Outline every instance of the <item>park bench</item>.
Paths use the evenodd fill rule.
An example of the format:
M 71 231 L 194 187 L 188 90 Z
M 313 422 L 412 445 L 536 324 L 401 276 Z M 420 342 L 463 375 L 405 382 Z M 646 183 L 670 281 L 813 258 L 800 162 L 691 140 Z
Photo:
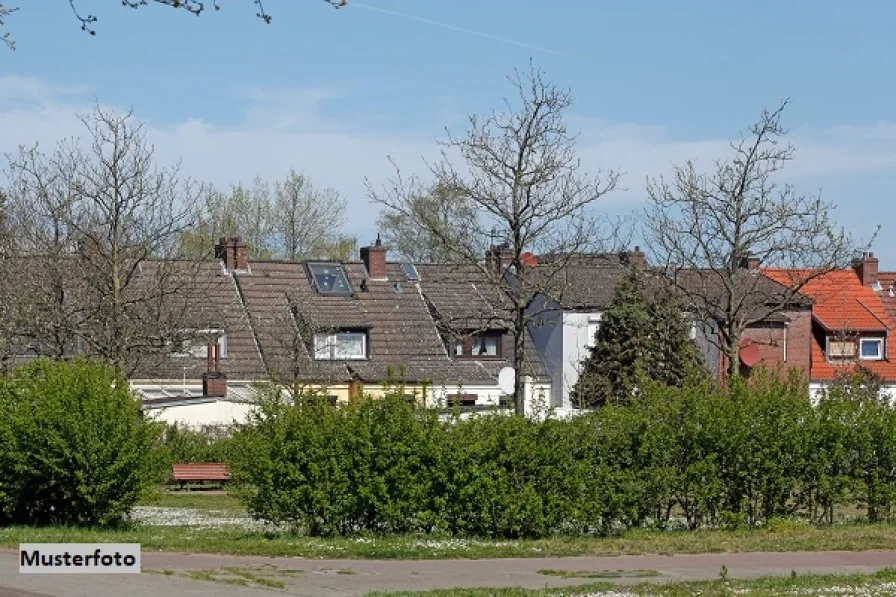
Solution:
M 230 475 L 226 463 L 174 463 L 172 466 L 172 477 L 175 482 L 179 483 L 182 490 L 188 482 L 201 483 L 209 482 L 224 483 L 230 480 Z

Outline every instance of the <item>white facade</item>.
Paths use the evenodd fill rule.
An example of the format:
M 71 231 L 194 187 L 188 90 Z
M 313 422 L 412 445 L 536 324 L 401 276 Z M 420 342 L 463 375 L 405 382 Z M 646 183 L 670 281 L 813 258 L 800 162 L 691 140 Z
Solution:
M 578 380 L 583 360 L 589 355 L 588 347 L 593 346 L 595 336 L 603 314 L 599 311 L 587 312 L 572 312 L 548 311 L 533 322 L 530 328 L 530 335 L 537 350 L 551 379 L 550 406 L 560 411 L 572 408 L 570 393 Z M 532 309 L 543 312 L 547 305 L 535 304 Z
M 813 405 L 817 405 L 824 389 L 831 382 L 825 382 L 813 381 L 809 383 L 809 393 L 810 399 Z M 886 396 L 890 403 L 893 404 L 896 402 L 896 384 L 884 384 L 881 388 L 881 397 Z
M 146 416 L 152 419 L 197 429 L 207 426 L 228 426 L 247 422 L 249 414 L 254 405 L 256 393 L 250 383 L 228 383 L 227 396 L 222 398 L 204 397 L 201 385 L 183 383 L 174 385 L 133 382 L 131 387 L 143 401 L 143 411 Z

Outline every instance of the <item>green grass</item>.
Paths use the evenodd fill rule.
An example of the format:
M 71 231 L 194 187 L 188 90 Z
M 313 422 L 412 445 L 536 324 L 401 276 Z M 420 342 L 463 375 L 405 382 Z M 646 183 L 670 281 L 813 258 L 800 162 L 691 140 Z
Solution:
M 502 589 L 463 589 L 420 592 L 370 593 L 366 597 L 529 597 L 599 595 L 603 592 L 670 597 L 690 597 L 697 594 L 706 597 L 750 596 L 765 597 L 784 595 L 800 596 L 823 595 L 845 595 L 858 594 L 869 597 L 896 595 L 896 569 L 887 569 L 869 575 L 800 575 L 791 577 L 700 582 L 686 582 L 663 584 L 642 584 L 634 586 L 618 587 L 608 583 L 599 583 L 560 588 L 532 590 L 512 588 Z
M 896 549 L 896 524 L 856 524 L 817 528 L 808 525 L 788 524 L 769 529 L 734 531 L 706 531 L 671 533 L 635 530 L 617 538 L 564 537 L 535 540 L 489 540 L 402 536 L 379 538 L 312 538 L 284 533 L 265 533 L 230 527 L 210 528 L 163 526 L 136 526 L 114 530 L 66 527 L 29 527 L 17 526 L 0 528 L 0 547 L 13 548 L 24 542 L 139 542 L 145 551 L 165 551 L 321 558 L 432 559 L 648 554 L 745 552 L 754 551 L 799 551 Z
M 213 582 L 251 587 L 260 587 L 276 589 L 285 589 L 285 583 L 277 579 L 276 576 L 290 573 L 303 572 L 292 570 L 281 570 L 272 566 L 264 566 L 262 567 L 224 567 L 219 569 L 178 571 L 143 569 L 147 573 L 174 576 L 195 580 Z
M 172 507 L 219 511 L 238 512 L 244 514 L 246 511 L 236 498 L 230 495 L 217 493 L 213 494 L 191 492 L 185 493 L 175 493 L 159 492 L 158 494 L 141 502 L 139 506 Z

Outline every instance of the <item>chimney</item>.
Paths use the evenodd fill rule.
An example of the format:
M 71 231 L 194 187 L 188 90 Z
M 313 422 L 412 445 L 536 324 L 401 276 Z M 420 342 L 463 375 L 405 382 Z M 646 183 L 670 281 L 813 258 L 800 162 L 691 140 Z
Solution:
M 491 268 L 498 274 L 503 274 L 510 264 L 513 257 L 513 251 L 509 247 L 507 243 L 503 243 L 499 245 L 491 245 L 486 254 L 486 265 Z
M 752 255 L 750 255 L 742 259 L 740 266 L 750 271 L 755 271 L 759 269 L 761 263 L 760 258 Z
M 854 264 L 854 268 L 863 286 L 875 287 L 879 284 L 878 273 L 878 266 L 879 262 L 872 252 L 865 252 L 861 260 L 857 260 Z
M 634 251 L 628 255 L 628 259 L 629 265 L 642 269 L 646 267 L 646 258 L 645 253 L 641 251 L 639 246 L 635 246 Z
M 248 270 L 247 245 L 238 237 L 232 237 L 229 239 L 221 236 L 214 250 L 215 258 L 220 259 L 224 262 L 225 269 L 230 272 L 236 270 Z
M 207 372 L 202 375 L 203 397 L 226 397 L 227 393 L 227 376 L 219 370 L 220 360 L 220 345 L 217 337 L 210 336 L 208 340 L 207 349 Z
M 379 233 L 374 244 L 360 249 L 360 256 L 371 279 L 383 280 L 387 279 L 386 262 L 386 256 L 387 248 L 382 245 Z

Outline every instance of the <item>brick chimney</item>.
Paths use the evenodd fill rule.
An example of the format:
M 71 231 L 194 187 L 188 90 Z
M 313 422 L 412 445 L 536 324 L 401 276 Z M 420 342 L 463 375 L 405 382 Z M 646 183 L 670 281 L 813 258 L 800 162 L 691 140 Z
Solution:
M 646 257 L 644 252 L 642 252 L 639 246 L 635 246 L 633 251 L 628 255 L 628 261 L 629 265 L 640 268 L 646 268 Z
M 207 372 L 202 375 L 203 397 L 226 397 L 227 393 L 227 376 L 219 370 L 220 360 L 220 345 L 217 337 L 210 336 L 208 340 L 207 349 Z
M 217 245 L 215 245 L 215 258 L 223 260 L 226 271 L 243 270 L 248 270 L 247 245 L 238 237 L 233 237 L 229 238 L 221 237 Z
M 374 244 L 360 249 L 360 256 L 371 279 L 383 280 L 387 279 L 386 260 L 386 256 L 387 248 L 382 245 L 379 233 Z
M 503 243 L 500 245 L 491 245 L 486 253 L 486 265 L 498 274 L 503 274 L 510 264 L 513 257 L 513 251 L 509 247 L 507 243 Z
M 878 269 L 879 261 L 872 252 L 863 253 L 862 259 L 854 261 L 854 268 L 863 286 L 873 287 L 878 285 L 879 281 L 878 276 Z
M 760 258 L 752 255 L 750 255 L 742 259 L 740 267 L 744 268 L 750 271 L 755 271 L 759 269 L 761 262 Z

